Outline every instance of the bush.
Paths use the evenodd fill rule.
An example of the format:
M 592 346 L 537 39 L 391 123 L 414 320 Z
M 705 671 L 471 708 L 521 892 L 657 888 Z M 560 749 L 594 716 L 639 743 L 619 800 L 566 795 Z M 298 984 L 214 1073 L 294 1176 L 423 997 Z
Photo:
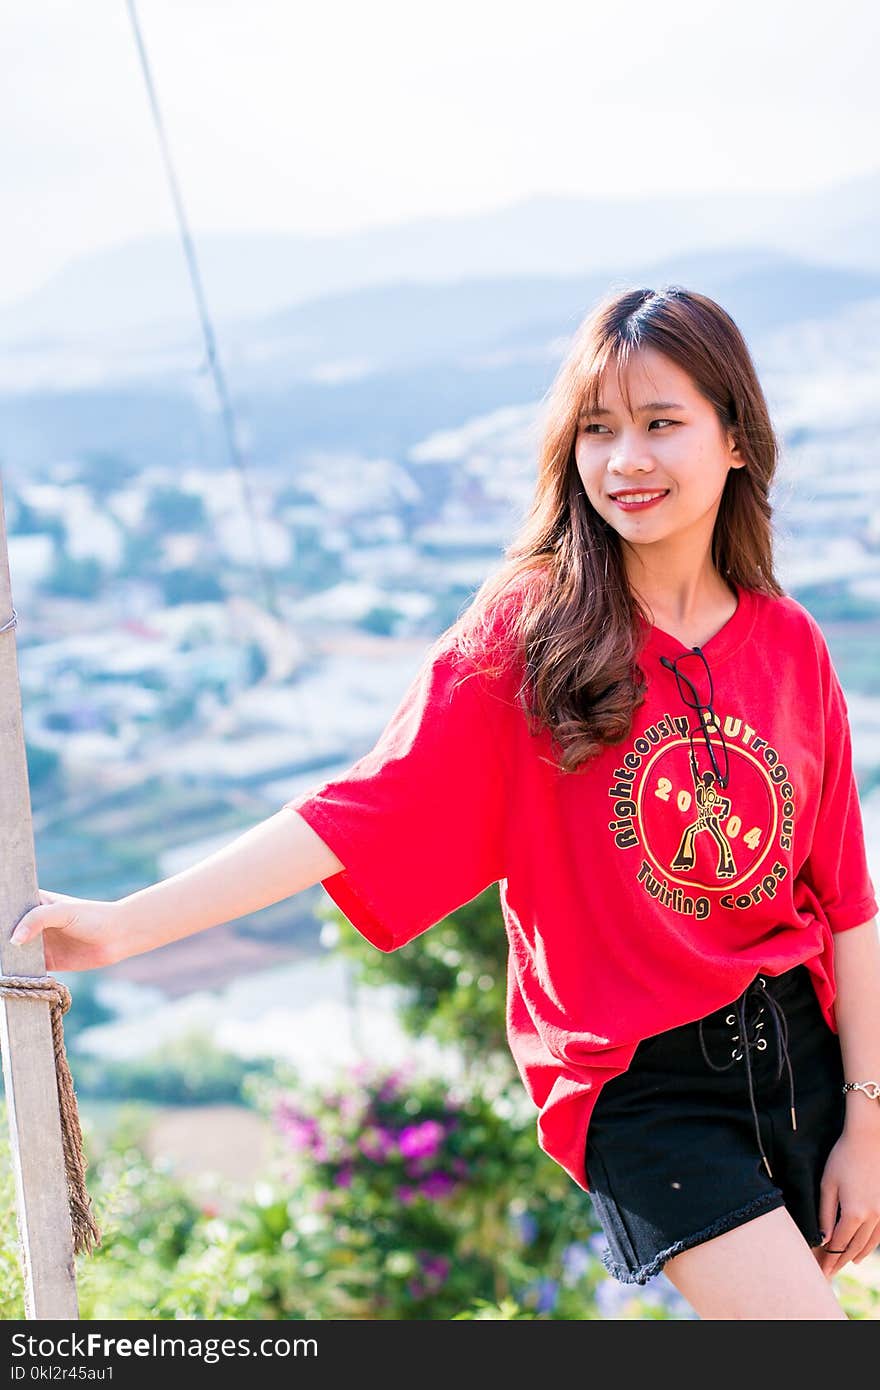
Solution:
M 536 1145 L 533 1115 L 517 1116 L 504 1098 L 435 1078 L 362 1066 L 330 1088 L 257 1086 L 288 1150 L 286 1181 L 307 1204 L 290 1241 L 304 1255 L 302 1292 L 310 1317 L 393 1319 L 449 1319 L 476 1302 L 494 1303 L 513 1296 L 526 1311 L 551 1313 L 545 1273 L 559 1266 L 552 1308 L 585 1307 L 584 1290 L 563 1285 L 564 1250 L 596 1235 L 590 1204 L 562 1170 Z M 606 1277 L 593 1251 L 574 1282 Z
M 398 1011 L 403 1026 L 413 1037 L 430 1036 L 443 1046 L 452 1045 L 460 1052 L 465 1065 L 484 1075 L 487 1070 L 506 1078 L 518 1094 L 523 1089 L 510 1052 L 505 1029 L 505 1005 L 507 970 L 507 941 L 497 887 L 492 887 L 413 941 L 391 953 L 381 953 L 354 930 L 335 906 L 323 903 L 319 913 L 328 923 L 321 936 L 356 963 L 358 978 L 369 986 L 399 985 L 404 994 Z
M 588 1201 L 519 1124 L 508 1124 L 477 1096 L 448 1093 L 443 1083 L 365 1071 L 324 1092 L 255 1080 L 279 1125 L 278 1165 L 244 1197 L 176 1178 L 169 1164 L 152 1162 L 143 1151 L 148 1116 L 137 1106 L 123 1107 L 100 1154 L 85 1130 L 88 1187 L 103 1241 L 91 1255 L 76 1257 L 81 1320 L 280 1319 L 671 1319 L 694 1316 L 662 1275 L 641 1289 L 608 1279 L 598 1257 L 603 1241 L 591 1226 Z M 0 1318 L 23 1319 L 22 1279 L 14 1215 L 14 1184 L 4 1122 L 0 1131 Z M 880 1317 L 880 1284 L 867 1263 L 836 1281 L 850 1318 Z
M 119 1099 L 170 1105 L 193 1105 L 224 1103 L 245 1104 L 245 1083 L 252 1075 L 272 1073 L 275 1063 L 271 1058 L 244 1059 L 219 1049 L 208 1036 L 194 1031 L 150 1053 L 132 1060 L 122 1061 L 81 1054 L 69 1061 L 78 1093 L 108 1099 Z

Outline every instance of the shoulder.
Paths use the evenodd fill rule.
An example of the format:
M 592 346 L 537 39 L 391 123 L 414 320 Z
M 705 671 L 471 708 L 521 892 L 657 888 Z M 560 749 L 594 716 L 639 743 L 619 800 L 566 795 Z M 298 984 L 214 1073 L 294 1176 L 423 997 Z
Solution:
M 822 664 L 830 662 L 829 650 L 825 635 L 817 619 L 804 605 L 790 594 L 773 595 L 757 590 L 751 590 L 752 598 L 766 639 L 781 643 L 785 655 L 806 656 L 813 654 Z
M 788 664 L 796 664 L 803 699 L 817 698 L 829 724 L 837 724 L 846 716 L 847 705 L 841 682 L 833 660 L 826 635 L 816 617 L 800 602 L 790 595 L 775 596 L 753 591 L 759 617 L 762 640 Z

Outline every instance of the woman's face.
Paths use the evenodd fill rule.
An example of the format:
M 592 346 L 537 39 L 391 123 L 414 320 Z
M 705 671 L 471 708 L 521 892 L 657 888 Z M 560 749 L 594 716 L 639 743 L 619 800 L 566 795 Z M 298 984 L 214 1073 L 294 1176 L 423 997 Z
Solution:
M 709 545 L 729 468 L 743 466 L 744 461 L 735 448 L 733 434 L 723 429 L 713 406 L 701 394 L 686 371 L 651 347 L 634 353 L 621 375 L 634 411 L 630 416 L 618 384 L 616 367 L 612 362 L 602 378 L 597 412 L 581 417 L 575 443 L 576 465 L 589 502 L 626 542 L 639 546 L 680 540 L 704 553 Z M 644 507 L 625 505 L 615 500 L 615 494 L 635 490 L 642 493 L 664 492 L 662 499 Z

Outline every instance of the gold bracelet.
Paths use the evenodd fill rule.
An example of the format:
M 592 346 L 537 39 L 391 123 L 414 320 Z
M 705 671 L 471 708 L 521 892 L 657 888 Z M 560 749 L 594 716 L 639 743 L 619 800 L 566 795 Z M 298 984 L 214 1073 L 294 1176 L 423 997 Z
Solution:
M 872 1099 L 876 1100 L 880 1100 L 880 1083 L 873 1081 L 865 1082 L 848 1082 L 844 1083 L 842 1088 L 844 1092 L 857 1091 L 862 1091 Z

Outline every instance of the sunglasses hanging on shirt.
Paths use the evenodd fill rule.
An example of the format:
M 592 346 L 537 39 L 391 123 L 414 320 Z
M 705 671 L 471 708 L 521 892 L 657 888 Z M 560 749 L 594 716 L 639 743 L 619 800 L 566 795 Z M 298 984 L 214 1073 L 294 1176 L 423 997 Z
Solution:
M 674 673 L 680 697 L 687 707 L 696 711 L 698 716 L 699 729 L 702 733 L 716 783 L 722 790 L 727 787 L 729 779 L 729 761 L 726 743 L 713 704 L 714 689 L 711 671 L 702 649 L 697 646 L 671 660 L 664 656 L 660 656 L 660 662 Z M 703 777 L 699 770 L 695 741 L 698 737 L 698 730 L 690 729 L 690 756 L 695 779 Z M 722 755 L 723 775 L 717 758 L 718 746 L 711 741 L 710 733 L 713 729 L 718 735 Z M 689 676 L 679 665 L 691 662 Z M 706 700 L 700 698 L 701 690 L 708 690 Z M 693 682 L 699 681 L 700 689 Z

